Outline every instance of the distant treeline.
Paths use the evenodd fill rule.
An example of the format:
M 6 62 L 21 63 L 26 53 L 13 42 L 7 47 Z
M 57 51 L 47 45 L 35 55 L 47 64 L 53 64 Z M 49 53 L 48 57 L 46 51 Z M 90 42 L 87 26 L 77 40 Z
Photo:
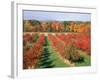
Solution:
M 90 32 L 91 24 L 91 22 L 87 21 L 86 22 L 78 21 L 45 21 L 31 20 L 23 20 L 23 31 L 26 32 L 86 32 L 86 33 Z

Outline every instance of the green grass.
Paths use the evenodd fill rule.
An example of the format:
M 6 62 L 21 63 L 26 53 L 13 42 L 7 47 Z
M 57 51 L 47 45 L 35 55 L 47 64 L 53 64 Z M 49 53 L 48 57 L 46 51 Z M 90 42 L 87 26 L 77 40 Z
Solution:
M 83 56 L 84 60 L 83 62 L 75 62 L 75 66 L 91 66 L 91 56 L 88 55 L 84 52 L 80 50 L 79 51 L 82 58 Z
M 56 53 L 50 46 L 49 49 L 50 53 L 51 51 L 50 59 L 51 59 L 55 60 L 53 62 L 54 65 L 55 63 L 55 67 L 69 67 L 69 65 L 65 63 L 64 64 L 64 60 L 62 60 L 58 54 L 57 55 L 57 51 Z

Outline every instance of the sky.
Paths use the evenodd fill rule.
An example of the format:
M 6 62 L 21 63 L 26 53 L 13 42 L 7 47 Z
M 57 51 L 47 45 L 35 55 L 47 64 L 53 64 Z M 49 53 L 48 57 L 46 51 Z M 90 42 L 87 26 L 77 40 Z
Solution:
M 34 11 L 28 10 L 24 10 L 23 13 L 23 19 L 26 20 L 33 20 L 46 21 L 50 21 L 54 20 L 59 21 L 91 21 L 91 14 L 87 13 L 78 13 L 72 12 L 74 13 L 70 12 L 53 12 L 47 11 L 49 12 L 45 11 Z

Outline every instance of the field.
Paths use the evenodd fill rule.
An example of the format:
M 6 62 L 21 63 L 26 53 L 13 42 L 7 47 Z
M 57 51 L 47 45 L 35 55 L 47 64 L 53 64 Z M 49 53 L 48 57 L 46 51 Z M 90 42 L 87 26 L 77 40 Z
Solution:
M 90 22 L 79 22 L 75 21 L 65 22 L 41 22 L 41 24 L 37 21 L 33 21 L 33 24 L 32 21 L 26 21 L 25 19 L 24 23 L 23 38 L 23 69 L 33 69 L 50 68 L 55 68 L 72 67 L 78 67 L 87 66 L 91 66 L 91 47 L 90 27 Z M 63 27 L 65 28 L 60 28 Z M 35 27 L 36 26 L 38 27 Z M 65 26 L 67 27 L 64 27 Z

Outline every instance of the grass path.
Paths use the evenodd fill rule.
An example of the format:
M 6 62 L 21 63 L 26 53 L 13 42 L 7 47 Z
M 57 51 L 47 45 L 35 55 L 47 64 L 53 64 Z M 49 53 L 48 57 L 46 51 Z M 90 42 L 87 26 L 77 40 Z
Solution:
M 54 60 L 54 62 L 53 62 L 55 65 L 55 67 L 69 67 L 70 65 L 64 62 L 64 60 L 60 58 L 60 57 L 57 52 L 54 51 L 51 47 L 50 45 L 49 50 L 51 53 L 50 58 Z
M 75 65 L 75 64 L 70 62 L 69 60 L 65 59 L 64 59 L 58 54 L 60 57 L 64 62 L 65 63 L 69 65 L 70 67 L 74 67 Z M 58 39 L 61 43 L 62 41 L 62 44 L 66 46 L 64 41 L 55 36 L 57 40 Z
M 38 63 L 38 68 L 50 68 L 57 67 L 55 68 L 59 67 L 61 68 L 62 67 L 69 67 L 69 64 L 67 64 L 59 57 L 57 53 L 55 53 L 55 51 L 50 47 L 52 46 L 48 46 L 44 47 L 44 51 L 46 48 L 48 51 L 47 50 L 45 54 L 44 52 L 40 59 Z
M 45 43 L 43 49 L 44 47 L 44 50 L 39 60 L 37 68 L 48 68 L 57 67 L 55 68 L 60 67 L 60 68 L 63 67 L 69 67 L 70 65 L 65 63 L 63 59 L 62 60 L 56 51 L 55 52 L 51 45 L 51 43 L 48 39 L 48 37 L 46 37 Z

